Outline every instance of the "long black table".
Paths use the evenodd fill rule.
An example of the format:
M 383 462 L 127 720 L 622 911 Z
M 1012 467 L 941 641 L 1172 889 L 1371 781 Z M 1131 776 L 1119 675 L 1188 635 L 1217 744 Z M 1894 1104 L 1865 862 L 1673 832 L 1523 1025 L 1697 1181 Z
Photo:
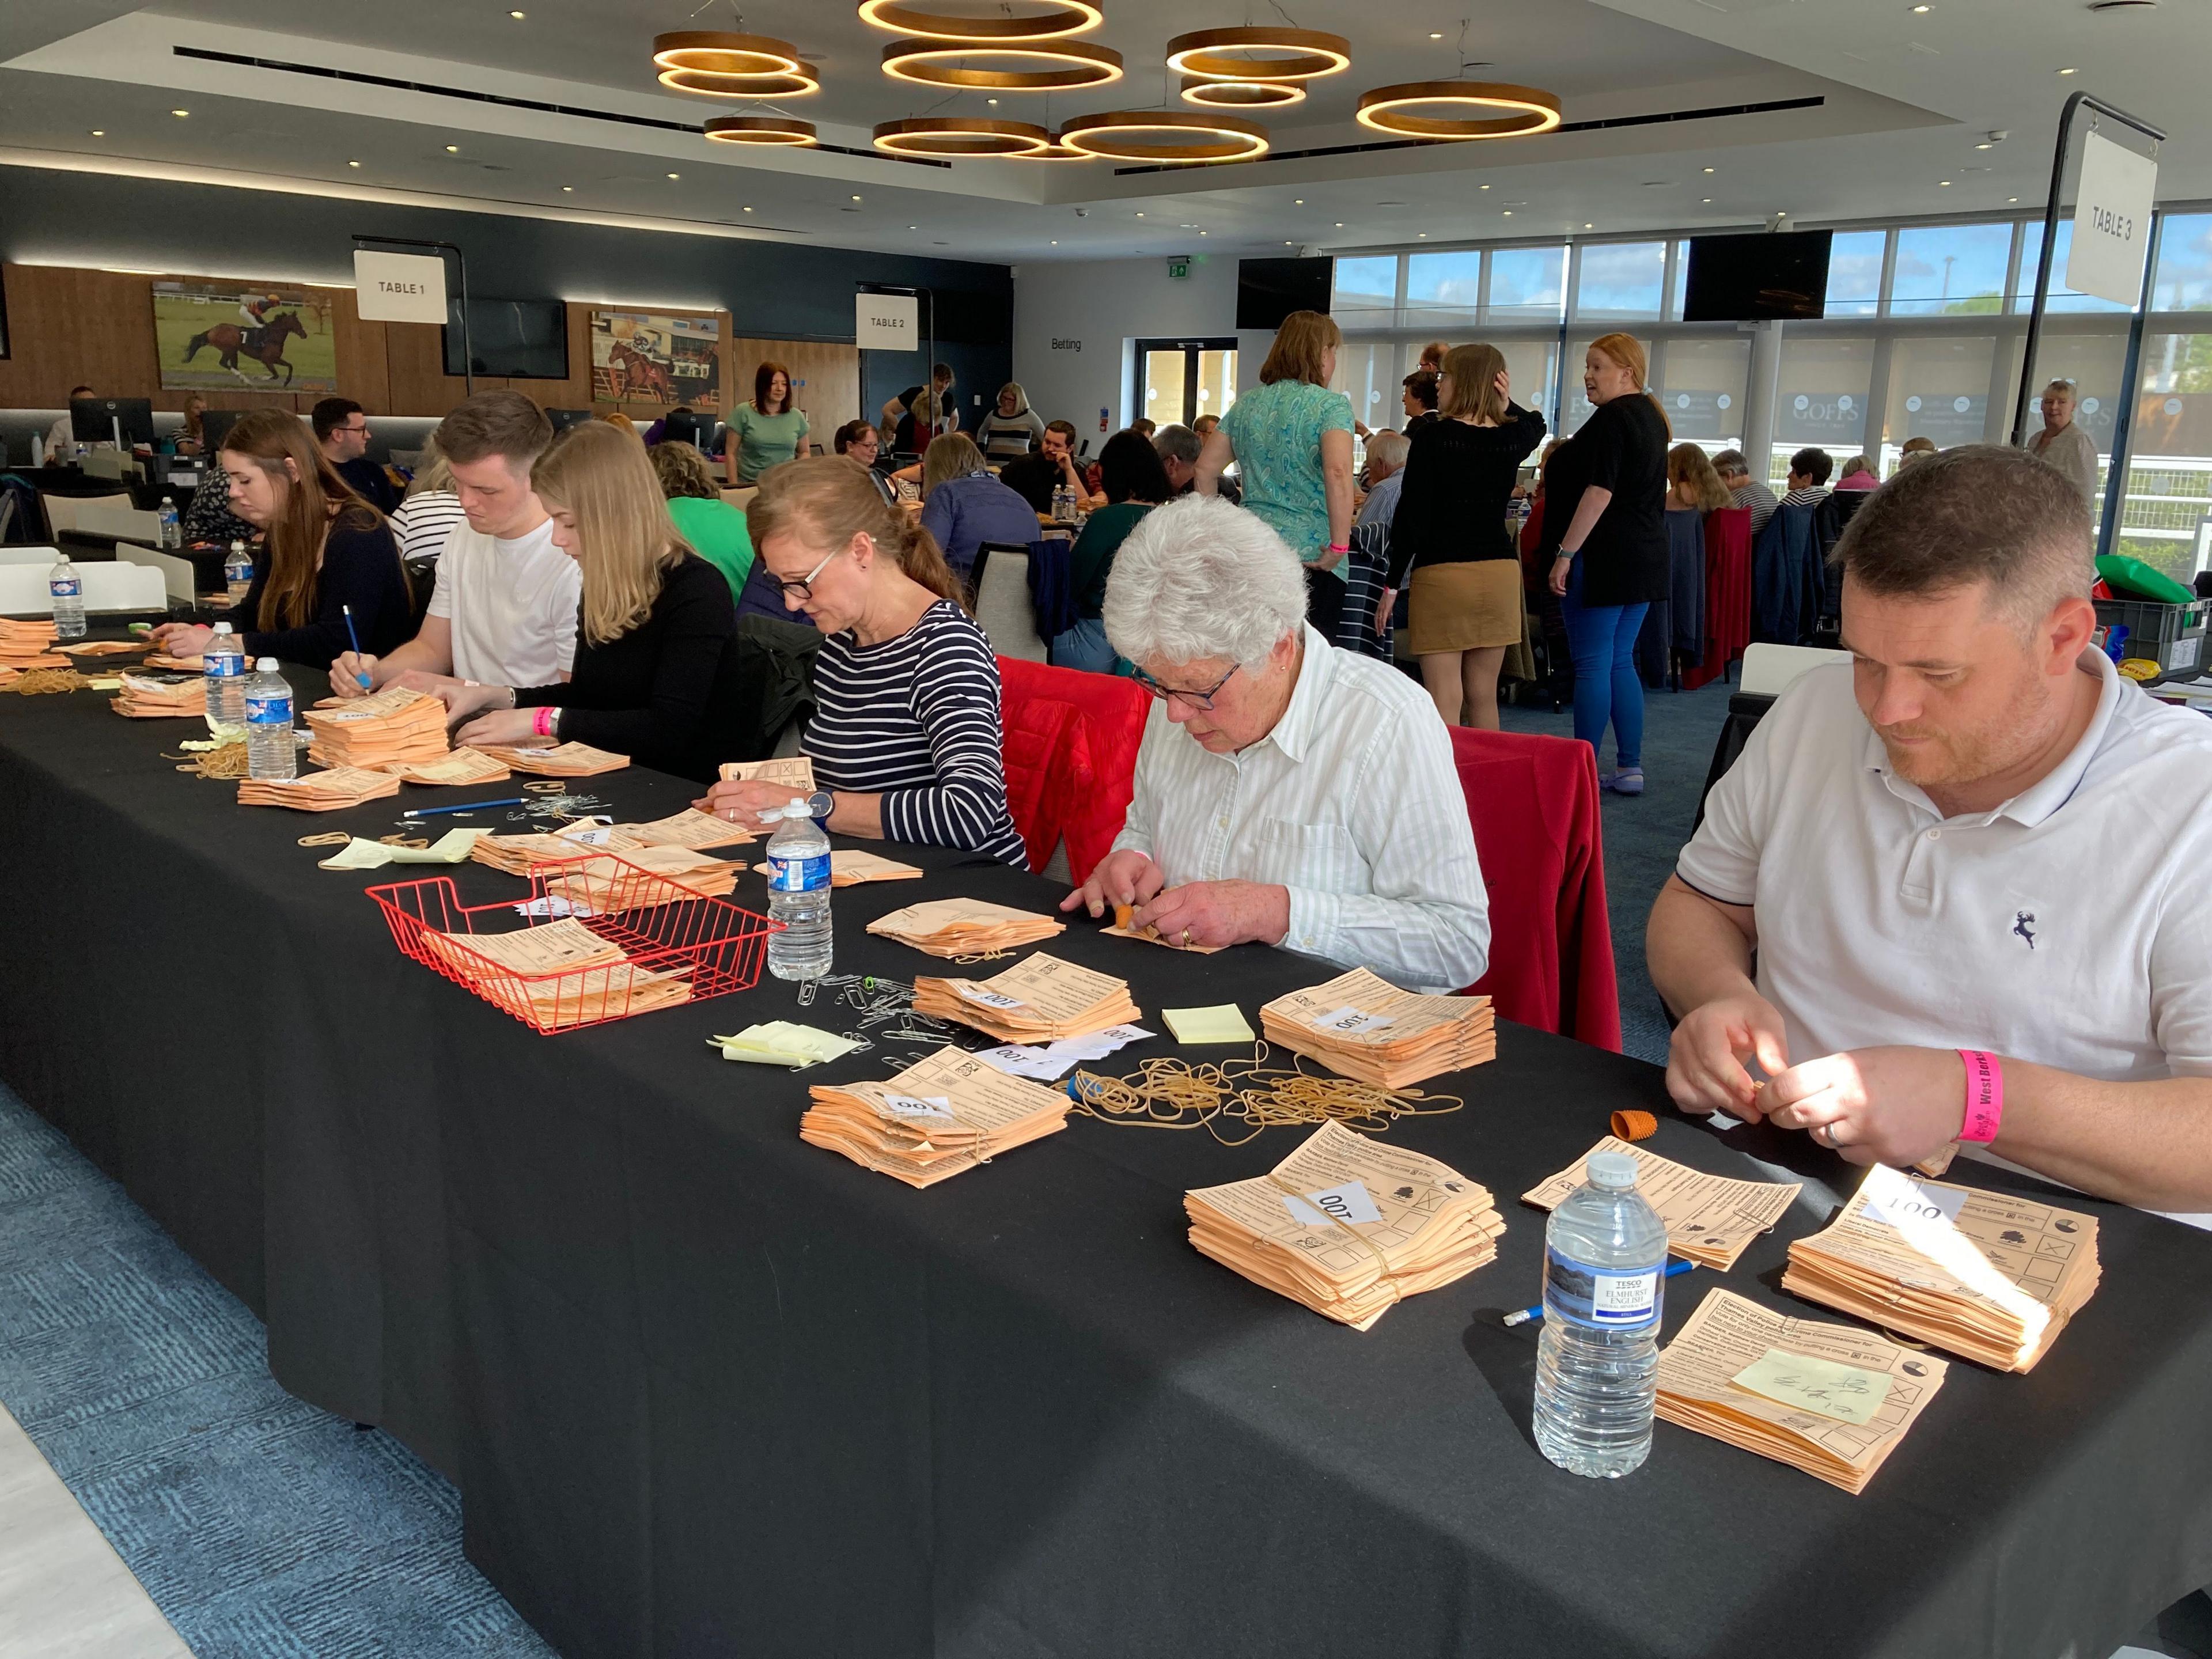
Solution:
M 1529 1437 L 1535 1327 L 1504 1330 L 1498 1313 L 1535 1299 L 1544 1219 L 1516 1195 L 1586 1149 L 1624 1105 L 1663 1114 L 1656 1151 L 1708 1170 L 1805 1177 L 1804 1199 L 1725 1280 L 1753 1300 L 1828 1318 L 1776 1289 L 1787 1241 L 1821 1226 L 1856 1174 L 1804 1139 L 1751 1127 L 1721 1134 L 1670 1113 L 1655 1067 L 1510 1026 L 1492 1065 L 1438 1083 L 1467 1105 L 1389 1132 L 1491 1187 L 1509 1221 L 1498 1263 L 1353 1333 L 1243 1281 L 1188 1246 L 1182 1192 L 1271 1168 L 1304 1132 L 1273 1130 L 1249 1145 L 1089 1121 L 921 1193 L 798 1140 L 808 1082 L 885 1074 L 882 1051 L 799 1075 L 724 1062 L 705 1038 L 778 1016 L 848 1030 L 852 1015 L 783 985 L 547 1038 L 398 956 L 363 887 L 416 872 L 325 872 L 296 837 L 333 828 L 388 834 L 407 799 L 326 816 L 250 808 L 159 757 L 190 725 L 119 720 L 85 694 L 0 700 L 0 833 L 9 848 L 10 965 L 0 996 L 0 1072 L 268 1322 L 271 1369 L 299 1396 L 394 1433 L 461 1485 L 471 1559 L 564 1654 L 953 1656 L 1347 1653 L 1674 1656 L 2103 1656 L 2212 1571 L 2212 1438 L 2203 1429 L 2212 1355 L 2212 1238 L 2100 1202 L 2102 1289 L 2033 1375 L 1995 1376 L 1965 1362 L 1863 1498 L 1669 1425 L 1634 1477 L 1594 1484 L 1553 1469 Z M 1127 977 L 1153 1030 L 1161 1007 L 1261 1000 L 1326 975 L 1316 964 L 1258 947 L 1189 957 L 1076 927 L 1050 948 Z M 964 894 L 1041 907 L 1055 895 L 1028 875 L 942 852 L 896 848 L 927 877 L 837 893 L 837 969 L 909 979 L 941 964 L 860 931 L 868 919 L 923 896 Z M 625 819 L 673 811 L 694 787 L 637 769 L 579 783 Z M 471 902 L 522 896 L 524 883 L 471 865 L 451 872 Z M 1668 1334 L 1713 1285 L 1704 1272 L 1673 1282 Z M 1164 1040 L 1121 1051 L 1103 1070 L 1172 1050 Z

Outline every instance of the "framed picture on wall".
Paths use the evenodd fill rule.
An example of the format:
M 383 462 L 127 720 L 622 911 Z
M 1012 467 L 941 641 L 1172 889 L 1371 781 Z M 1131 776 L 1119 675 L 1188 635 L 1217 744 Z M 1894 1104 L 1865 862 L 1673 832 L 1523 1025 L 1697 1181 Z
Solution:
M 719 412 L 724 408 L 722 380 L 724 323 L 720 315 L 665 313 L 619 310 L 593 310 L 589 326 L 593 400 L 672 407 L 681 404 L 701 412 Z
M 11 355 L 8 324 L 4 266 L 0 268 L 0 360 L 6 360 Z
M 339 390 L 329 298 L 318 291 L 281 283 L 156 281 L 150 286 L 161 387 L 169 390 L 246 390 L 325 394 Z

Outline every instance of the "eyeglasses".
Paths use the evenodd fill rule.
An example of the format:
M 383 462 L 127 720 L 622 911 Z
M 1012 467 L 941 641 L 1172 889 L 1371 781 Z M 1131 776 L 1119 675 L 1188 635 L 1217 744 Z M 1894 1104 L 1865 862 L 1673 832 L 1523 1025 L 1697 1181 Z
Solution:
M 825 557 L 802 578 L 791 580 L 770 579 L 772 585 L 786 598 L 795 598 L 802 604 L 812 597 L 811 583 L 826 566 L 847 549 L 839 549 Z
M 1162 700 L 1180 699 L 1197 712 L 1212 712 L 1213 700 L 1238 670 L 1233 665 L 1221 678 L 1202 691 L 1164 686 L 1139 668 L 1132 668 L 1132 676 L 1137 683 L 1154 697 Z

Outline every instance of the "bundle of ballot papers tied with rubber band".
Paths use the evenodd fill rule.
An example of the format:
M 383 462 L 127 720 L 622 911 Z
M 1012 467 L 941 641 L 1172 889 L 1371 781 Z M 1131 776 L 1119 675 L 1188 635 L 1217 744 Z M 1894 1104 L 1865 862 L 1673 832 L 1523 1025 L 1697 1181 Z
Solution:
M 118 675 L 121 684 L 110 705 L 115 713 L 133 718 L 203 718 L 206 711 L 205 680 L 202 675 L 166 672 L 125 671 Z
M 867 924 L 868 933 L 887 937 L 931 955 L 950 959 L 989 956 L 1064 933 L 1065 924 L 1050 916 L 973 899 L 952 898 L 924 902 L 889 913 Z
M 159 651 L 149 651 L 141 661 L 146 668 L 201 673 L 204 672 L 204 657 L 198 655 L 181 656 Z
M 1334 1122 L 1325 1124 L 1271 1173 L 1251 1179 L 1185 1193 L 1192 1246 L 1244 1277 L 1339 1322 L 1365 1330 L 1403 1297 L 1451 1283 L 1492 1261 L 1505 1224 L 1489 1191 L 1437 1159 L 1369 1139 Z
M 647 823 L 610 825 L 605 844 L 613 850 L 653 848 L 703 849 L 748 843 L 757 838 L 752 830 L 739 824 L 689 806 L 665 818 Z
M 518 772 L 555 777 L 580 777 L 598 775 L 629 767 L 630 758 L 572 741 L 552 746 L 477 744 L 471 746 Z
M 1659 1214 L 1674 1252 L 1705 1267 L 1724 1271 L 1733 1266 L 1753 1238 L 1773 1227 L 1802 1190 L 1802 1183 L 1739 1180 L 1694 1170 L 1608 1135 L 1574 1164 L 1524 1194 L 1522 1201 L 1549 1212 L 1586 1182 L 1587 1160 L 1601 1152 L 1620 1152 L 1636 1160 L 1638 1193 Z
M 799 1131 L 802 1139 L 916 1188 L 927 1188 L 1011 1149 L 1064 1129 L 1072 1102 L 1066 1093 L 1006 1074 L 972 1055 L 947 1046 L 884 1081 L 812 1086 Z
M 1859 1328 L 1787 1317 L 1716 1286 L 1659 1356 L 1656 1413 L 1662 1419 L 1791 1466 L 1854 1494 L 1860 1493 L 1916 1422 L 1947 1377 L 1948 1363 L 1917 1348 L 1905 1348 Z
M 270 805 L 315 811 L 338 810 L 399 793 L 402 780 L 390 774 L 349 766 L 306 774 L 289 781 L 240 779 L 237 798 L 240 805 Z
M 875 882 L 917 878 L 925 874 L 921 869 L 859 848 L 834 848 L 831 854 L 831 884 L 834 889 Z M 764 862 L 753 866 L 757 872 L 767 873 L 770 866 Z
M 988 980 L 920 977 L 915 981 L 912 1006 L 917 1013 L 968 1024 L 1011 1043 L 1031 1045 L 1083 1036 L 1138 1020 L 1140 1012 L 1130 997 L 1127 981 L 1038 952 Z
M 499 933 L 448 933 L 425 929 L 422 937 L 426 950 L 481 995 L 518 1017 L 547 1031 L 648 1012 L 688 1000 L 692 988 L 683 974 L 645 970 L 626 958 L 620 948 L 571 917 Z
M 512 774 L 505 765 L 477 751 L 463 747 L 431 759 L 384 762 L 378 767 L 416 785 L 446 787 L 495 783 L 507 781 Z
M 2012 1195 L 1922 1179 L 1877 1164 L 1827 1229 L 1790 1243 L 1783 1289 L 2001 1370 L 2026 1372 L 2038 1362 L 2100 1284 L 2099 1222 L 2090 1215 Z
M 386 768 L 392 763 L 434 760 L 450 752 L 446 727 L 447 706 L 440 698 L 410 689 L 392 685 L 366 697 L 325 700 L 307 711 L 303 717 L 313 736 L 308 753 L 319 763 L 333 767 Z
M 509 835 L 488 835 L 479 838 L 471 852 L 471 860 L 510 874 L 528 877 L 548 865 L 558 864 L 584 856 L 599 848 L 566 836 L 539 832 Z
M 0 667 L 18 671 L 45 667 L 69 667 L 71 659 L 50 649 L 58 635 L 52 619 L 17 620 L 0 618 Z
M 1345 1076 L 1383 1088 L 1401 1088 L 1434 1076 L 1487 1061 L 1495 1054 L 1494 1019 L 1489 998 L 1419 994 L 1398 989 L 1364 968 L 1353 969 L 1322 985 L 1277 998 L 1260 1009 L 1266 1039 L 1313 1059 Z
M 732 891 L 739 866 L 706 853 L 683 847 L 642 847 L 595 857 L 586 856 L 583 862 L 543 870 L 545 894 L 568 902 L 577 914 L 612 915 L 681 901 L 688 896 L 720 897 Z

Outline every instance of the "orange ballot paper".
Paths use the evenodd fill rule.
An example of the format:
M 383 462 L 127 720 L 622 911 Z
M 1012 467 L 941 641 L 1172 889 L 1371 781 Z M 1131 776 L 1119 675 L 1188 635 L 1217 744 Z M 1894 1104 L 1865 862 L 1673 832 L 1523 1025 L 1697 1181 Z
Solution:
M 1579 1161 L 1522 1195 L 1522 1201 L 1548 1212 L 1583 1183 L 1588 1158 L 1601 1152 L 1620 1152 L 1635 1159 L 1638 1166 L 1637 1189 L 1660 1215 L 1674 1251 L 1701 1266 L 1723 1271 L 1733 1266 L 1753 1238 L 1774 1226 L 1801 1191 L 1802 1184 L 1747 1181 L 1705 1174 L 1608 1135 Z

